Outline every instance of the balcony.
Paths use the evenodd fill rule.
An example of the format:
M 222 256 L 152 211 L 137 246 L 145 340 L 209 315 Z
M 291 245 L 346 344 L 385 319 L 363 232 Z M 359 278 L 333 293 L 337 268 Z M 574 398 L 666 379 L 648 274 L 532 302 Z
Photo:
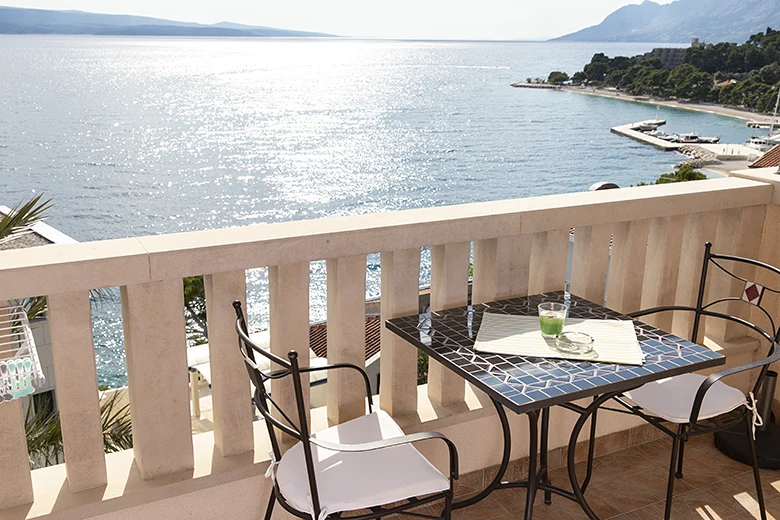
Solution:
M 780 182 L 772 172 L 750 171 L 742 177 L 317 220 L 53 246 L 0 252 L 0 300 L 46 294 L 66 463 L 30 472 L 19 401 L 0 404 L 0 519 L 67 518 L 260 518 L 271 486 L 263 476 L 269 464 L 267 429 L 253 420 L 247 375 L 236 348 L 232 300 L 246 298 L 246 269 L 269 268 L 270 349 L 277 354 L 309 348 L 309 262 L 327 261 L 328 361 L 364 365 L 366 254 L 381 253 L 382 319 L 417 313 L 421 248 L 431 247 L 431 305 L 434 310 L 466 304 L 469 266 L 473 262 L 473 301 L 480 302 L 563 288 L 569 271 L 573 293 L 624 312 L 660 305 L 691 304 L 695 299 L 704 241 L 713 241 L 718 252 L 739 254 L 779 265 Z M 432 362 L 428 385 L 416 385 L 416 350 L 382 330 L 380 393 L 374 400 L 408 432 L 442 431 L 458 445 L 461 458 L 460 494 L 477 489 L 499 459 L 501 433 L 493 409 L 483 395 Z M 107 455 L 103 451 L 88 291 L 95 288 L 120 286 L 135 449 Z M 594 494 L 605 519 L 633 511 L 630 518 L 656 518 L 653 493 L 626 492 L 615 499 L 624 474 L 644 476 L 634 482 L 652 491 L 654 459 L 662 443 L 638 420 L 604 413 L 599 420 L 596 469 Z M 181 278 L 205 274 L 212 384 L 213 432 L 192 435 Z M 679 495 L 695 519 L 699 508 L 712 518 L 750 515 L 751 482 L 739 474 L 748 470 L 715 453 L 707 442 L 696 445 L 702 465 Z M 350 374 L 332 374 L 328 381 L 327 406 L 310 410 L 314 430 L 361 415 L 365 404 L 358 381 Z M 727 354 L 729 365 L 751 360 L 759 343 L 737 326 L 713 323 L 706 326 L 706 344 Z M 497 493 L 485 502 L 457 514 L 482 520 L 509 517 L 518 506 L 510 495 Z M 563 452 L 574 418 L 566 411 L 553 409 L 550 440 L 553 458 Z M 653 324 L 688 337 L 691 323 L 686 316 L 659 315 Z M 537 512 L 563 518 L 583 518 L 573 505 L 559 501 Z M 766 472 L 767 502 L 780 501 L 780 474 Z M 420 445 L 421 451 L 444 468 L 446 455 L 439 446 Z M 724 512 L 708 510 L 713 488 L 739 497 L 722 497 Z M 281 402 L 292 408 L 291 388 L 278 385 L 271 389 Z M 512 417 L 513 438 L 523 440 L 527 426 L 521 417 Z M 513 453 L 515 469 L 522 468 L 525 445 L 517 441 Z M 709 291 L 724 294 L 735 288 L 714 278 Z M 568 255 L 573 228 L 573 255 Z

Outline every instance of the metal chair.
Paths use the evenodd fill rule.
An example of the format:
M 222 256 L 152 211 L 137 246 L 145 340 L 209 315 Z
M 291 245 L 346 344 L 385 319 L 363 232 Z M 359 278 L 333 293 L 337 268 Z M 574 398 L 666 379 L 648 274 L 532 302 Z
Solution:
M 286 361 L 251 342 L 240 301 L 232 303 L 237 316 L 236 326 L 239 347 L 255 390 L 254 401 L 267 426 L 272 448 L 272 464 L 266 476 L 273 478 L 273 488 L 265 514 L 265 520 L 269 520 L 276 502 L 291 514 L 303 519 L 320 520 L 342 518 L 341 512 L 369 509 L 370 513 L 349 516 L 350 520 L 367 520 L 398 513 L 425 518 L 450 520 L 452 511 L 453 483 L 458 477 L 458 457 L 455 445 L 441 433 L 431 432 L 406 435 L 387 413 L 381 410 L 373 412 L 368 377 L 363 369 L 351 364 L 339 363 L 316 367 L 299 367 L 297 351 L 289 351 Z M 365 384 L 369 414 L 310 435 L 301 380 L 301 375 L 317 371 L 337 369 L 355 370 L 360 373 Z M 266 389 L 266 381 L 288 378 L 292 380 L 298 417 L 296 422 L 280 408 Z M 445 443 L 449 452 L 449 478 L 438 471 L 412 444 L 423 440 L 439 440 Z M 408 510 L 443 499 L 444 504 L 441 516 L 432 516 Z M 277 435 L 280 431 L 299 441 L 282 455 Z M 256 361 L 258 355 L 267 358 L 281 368 L 262 371 Z
M 770 364 L 780 359 L 780 334 L 771 315 L 761 304 L 765 292 L 780 294 L 780 290 L 760 285 L 740 276 L 724 266 L 723 262 L 734 262 L 734 265 L 750 266 L 780 276 L 780 269 L 752 259 L 712 253 L 709 241 L 706 245 L 696 306 L 666 306 L 647 309 L 628 314 L 634 318 L 667 311 L 688 311 L 694 313 L 691 341 L 696 342 L 702 317 L 719 318 L 740 324 L 754 331 L 770 345 L 765 358 L 749 363 L 721 370 L 710 375 L 686 374 L 647 384 L 614 398 L 624 409 L 607 408 L 613 411 L 638 415 L 673 439 L 666 498 L 664 520 L 670 519 L 675 478 L 682 478 L 684 450 L 685 444 L 692 436 L 707 434 L 734 428 L 743 422 L 762 520 L 767 519 L 754 442 L 757 411 L 754 397 L 761 387 Z M 709 268 L 715 268 L 744 284 L 741 297 L 718 298 L 704 303 Z M 760 309 L 769 320 L 770 332 L 742 318 L 713 310 L 714 305 L 741 302 Z M 747 396 L 741 391 L 722 382 L 723 378 L 752 370 L 759 370 L 752 390 Z M 669 422 L 677 427 L 667 426 Z

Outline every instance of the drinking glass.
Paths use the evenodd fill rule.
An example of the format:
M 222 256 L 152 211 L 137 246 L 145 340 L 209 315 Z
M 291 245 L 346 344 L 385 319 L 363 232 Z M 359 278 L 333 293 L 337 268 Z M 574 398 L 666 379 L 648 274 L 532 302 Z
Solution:
M 546 338 L 556 338 L 562 331 L 567 313 L 567 305 L 555 302 L 545 302 L 538 305 L 538 311 L 542 336 Z

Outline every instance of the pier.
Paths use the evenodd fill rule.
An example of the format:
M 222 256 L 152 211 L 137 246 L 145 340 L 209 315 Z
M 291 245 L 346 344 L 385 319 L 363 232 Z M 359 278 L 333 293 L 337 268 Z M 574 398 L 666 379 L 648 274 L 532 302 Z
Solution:
M 513 87 L 520 88 L 542 89 L 555 90 L 562 90 L 563 86 L 545 83 L 535 83 L 521 82 L 517 82 L 510 85 Z
M 675 151 L 688 157 L 674 166 L 679 167 L 689 165 L 695 168 L 704 168 L 725 174 L 731 171 L 746 168 L 763 154 L 757 150 L 741 144 L 678 143 L 670 142 L 644 133 L 639 129 L 650 125 L 661 126 L 666 121 L 656 120 L 648 120 L 610 128 L 612 132 L 655 147 L 663 151 Z
M 642 121 L 638 122 L 611 128 L 611 132 L 633 139 L 642 143 L 650 145 L 664 151 L 676 151 L 680 149 L 683 143 L 674 143 L 651 136 L 639 131 L 640 127 L 645 124 L 655 123 L 655 121 Z
M 765 121 L 748 121 L 747 126 L 751 128 L 762 129 L 768 129 L 774 126 L 779 126 L 778 124 L 771 121 Z

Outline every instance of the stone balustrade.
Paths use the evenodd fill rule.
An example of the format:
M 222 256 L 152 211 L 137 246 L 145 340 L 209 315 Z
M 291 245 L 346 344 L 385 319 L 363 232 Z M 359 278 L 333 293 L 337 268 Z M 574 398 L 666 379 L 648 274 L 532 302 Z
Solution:
M 479 302 L 564 288 L 567 268 L 571 269 L 571 291 L 624 312 L 652 306 L 695 303 L 704 242 L 712 241 L 720 252 L 756 257 L 776 246 L 761 246 L 765 218 L 774 211 L 775 186 L 771 179 L 728 178 L 696 182 L 550 196 L 426 209 L 73 244 L 0 252 L 0 301 L 44 294 L 48 297 L 59 409 L 62 419 L 67 489 L 48 489 L 62 468 L 29 471 L 19 403 L 0 404 L 0 508 L 22 518 L 67 516 L 83 506 L 96 516 L 136 507 L 155 517 L 151 503 L 201 492 L 203 499 L 188 502 L 203 507 L 233 481 L 240 496 L 265 463 L 264 430 L 253 423 L 248 380 L 236 347 L 231 301 L 246 298 L 246 269 L 269 268 L 270 349 L 277 354 L 307 349 L 309 316 L 309 262 L 327 260 L 328 360 L 363 364 L 366 254 L 381 253 L 381 318 L 386 319 L 416 312 L 421 248 L 431 247 L 431 305 L 434 310 L 466 304 L 473 244 L 473 300 Z M 89 289 L 120 286 L 134 442 L 133 452 L 104 456 L 88 299 Z M 432 361 L 425 398 L 416 385 L 416 351 L 383 329 L 379 405 L 407 425 L 427 414 L 421 403 L 449 421 L 444 427 L 458 427 L 458 413 L 474 409 L 466 383 Z M 191 435 L 183 310 L 182 277 L 205 275 L 214 407 L 214 434 Z M 337 424 L 363 413 L 362 383 L 351 373 L 329 375 L 326 419 Z M 689 336 L 690 317 L 668 315 L 655 317 L 657 326 Z M 272 391 L 284 408 L 294 406 L 290 387 L 274 380 Z M 464 453 L 464 466 L 475 469 L 484 463 Z M 571 228 L 575 239 L 571 266 L 567 266 Z M 728 326 L 719 332 L 728 340 L 739 333 Z M 171 505 L 161 506 L 159 516 L 170 517 Z M 714 283 L 713 294 L 733 289 Z M 124 479 L 118 492 L 113 478 Z

